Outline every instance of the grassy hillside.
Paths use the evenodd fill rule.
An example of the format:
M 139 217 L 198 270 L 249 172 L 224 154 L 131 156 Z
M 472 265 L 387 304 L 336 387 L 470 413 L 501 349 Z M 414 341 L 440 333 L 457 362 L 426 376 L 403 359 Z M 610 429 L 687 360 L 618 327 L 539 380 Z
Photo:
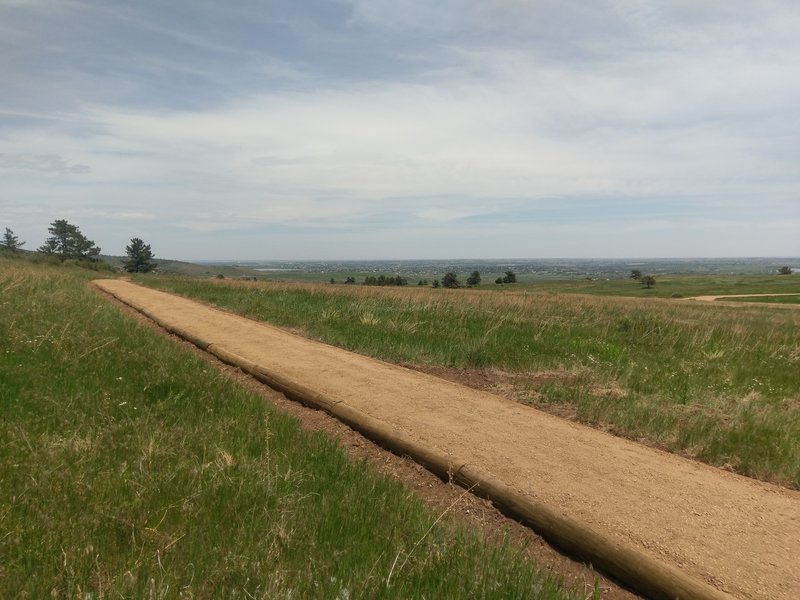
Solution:
M 575 418 L 752 476 L 800 489 L 800 311 L 740 306 L 733 303 L 703 304 L 660 299 L 643 299 L 567 294 L 428 289 L 389 289 L 348 286 L 221 282 L 174 278 L 145 278 L 147 284 L 214 303 L 243 314 L 298 330 L 309 336 L 356 351 L 395 362 L 466 369 L 465 376 L 479 368 L 494 382 L 494 389 L 520 401 Z
M 201 264 L 169 259 L 156 258 L 151 261 L 157 265 L 157 273 L 165 275 L 179 275 L 205 278 L 216 277 L 220 275 L 226 278 L 233 278 L 256 277 L 264 279 L 263 273 L 246 267 L 220 264 Z M 102 260 L 121 272 L 123 267 L 124 256 L 111 256 L 103 255 Z
M 0 260 L 0 414 L 0 597 L 263 598 L 565 598 L 570 597 L 509 547 L 491 545 L 447 518 L 431 529 L 436 519 L 406 488 L 370 472 L 364 463 L 352 463 L 327 436 L 302 431 L 296 422 L 266 405 L 262 399 L 231 383 L 198 357 L 138 324 L 86 286 L 93 272 L 70 266 L 35 265 L 23 260 Z

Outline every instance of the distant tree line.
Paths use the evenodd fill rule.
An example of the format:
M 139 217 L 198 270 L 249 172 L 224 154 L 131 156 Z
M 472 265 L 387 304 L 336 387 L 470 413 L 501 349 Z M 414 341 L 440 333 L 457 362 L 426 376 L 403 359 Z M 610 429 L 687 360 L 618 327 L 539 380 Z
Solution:
M 379 274 L 366 276 L 363 281 L 363 285 L 374 286 L 408 286 L 408 279 L 399 275 L 391 275 Z M 456 272 L 448 272 L 440 279 L 434 279 L 429 285 L 429 280 L 425 279 L 420 279 L 416 286 L 426 286 L 430 285 L 434 288 L 438 288 L 442 287 L 452 289 L 463 287 Z M 475 287 L 480 285 L 482 280 L 481 275 L 479 271 L 472 271 L 466 279 L 465 283 L 466 287 Z M 516 283 L 516 275 L 511 271 L 506 271 L 504 276 L 497 279 L 496 283 Z M 343 283 L 353 285 L 357 283 L 355 277 L 351 276 L 347 276 Z M 330 283 L 336 283 L 335 279 L 331 278 Z
M 400 275 L 394 276 L 387 276 L 383 274 L 376 276 L 367 276 L 364 281 L 364 285 L 373 286 L 404 286 L 408 285 L 408 280 Z
M 440 279 L 435 279 L 431 286 L 435 288 L 442 287 L 450 289 L 460 288 L 462 285 L 458 278 L 458 275 L 454 272 L 448 272 Z M 472 271 L 465 281 L 466 287 L 476 287 L 481 284 L 482 278 L 479 271 Z M 504 276 L 498 277 L 495 281 L 496 284 L 512 284 L 517 282 L 516 276 L 514 272 L 509 270 L 505 272 Z
M 441 281 L 437 279 L 433 281 L 432 287 L 436 288 L 441 287 L 451 289 L 463 287 L 455 272 L 448 272 L 442 277 Z M 466 287 L 476 287 L 480 285 L 482 280 L 481 275 L 479 271 L 472 271 L 465 281 Z M 517 282 L 516 276 L 514 272 L 510 270 L 505 272 L 503 276 L 499 277 L 495 280 L 495 284 L 512 284 Z

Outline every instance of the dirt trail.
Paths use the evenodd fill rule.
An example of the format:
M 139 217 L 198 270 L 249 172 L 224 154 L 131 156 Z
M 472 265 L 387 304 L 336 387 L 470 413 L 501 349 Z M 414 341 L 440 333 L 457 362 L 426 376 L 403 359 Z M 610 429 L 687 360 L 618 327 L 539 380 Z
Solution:
M 800 593 L 800 493 L 750 479 L 643 446 L 485 393 L 414 371 L 351 353 L 185 299 L 117 280 L 105 280 L 94 283 L 135 308 L 260 365 L 333 401 L 345 403 L 432 449 L 439 450 L 486 471 L 510 484 L 515 490 L 614 539 L 632 546 L 740 598 L 797 599 Z
M 704 302 L 713 302 L 719 299 L 732 298 L 770 297 L 791 296 L 800 296 L 800 293 L 765 293 L 763 294 L 739 294 L 717 295 L 706 295 L 687 298 L 685 300 L 692 300 Z M 788 307 L 793 308 L 800 308 L 800 305 L 782 304 L 774 304 L 759 302 L 736 302 L 734 305 L 776 306 L 784 308 Z M 726 304 L 730 303 L 722 303 Z

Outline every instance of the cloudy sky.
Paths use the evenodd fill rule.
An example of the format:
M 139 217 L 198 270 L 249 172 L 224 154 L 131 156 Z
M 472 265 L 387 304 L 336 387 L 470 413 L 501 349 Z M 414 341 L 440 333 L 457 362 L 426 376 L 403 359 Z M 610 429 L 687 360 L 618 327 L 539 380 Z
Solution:
M 800 3 L 795 0 L 343 0 L 0 0 L 0 228 L 9 227 L 33 249 L 43 243 L 49 221 L 66 217 L 110 254 L 121 254 L 132 236 L 150 242 L 157 256 L 186 259 L 223 259 L 800 256 Z

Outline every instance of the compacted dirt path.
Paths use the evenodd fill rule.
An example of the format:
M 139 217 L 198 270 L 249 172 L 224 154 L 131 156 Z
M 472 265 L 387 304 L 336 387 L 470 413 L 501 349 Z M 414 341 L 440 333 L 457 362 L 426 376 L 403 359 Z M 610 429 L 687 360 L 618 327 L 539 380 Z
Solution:
M 763 294 L 740 294 L 718 295 L 706 295 L 687 298 L 685 300 L 692 300 L 704 302 L 714 302 L 721 299 L 730 298 L 744 298 L 767 297 L 800 296 L 800 293 L 765 293 Z M 794 308 L 800 308 L 800 305 L 770 303 L 764 302 L 752 302 L 740 301 L 735 303 L 720 303 L 723 304 L 730 304 L 733 306 L 750 305 L 771 307 Z
M 800 599 L 800 493 L 760 482 L 647 447 L 512 402 L 496 396 L 290 334 L 282 330 L 185 299 L 118 280 L 95 281 L 97 286 L 151 317 L 182 331 L 190 340 L 214 345 L 279 375 L 283 381 L 292 381 L 331 403 L 341 403 L 362 412 L 418 444 L 456 458 L 510 485 L 516 492 L 577 521 L 610 539 L 632 547 L 738 598 Z

